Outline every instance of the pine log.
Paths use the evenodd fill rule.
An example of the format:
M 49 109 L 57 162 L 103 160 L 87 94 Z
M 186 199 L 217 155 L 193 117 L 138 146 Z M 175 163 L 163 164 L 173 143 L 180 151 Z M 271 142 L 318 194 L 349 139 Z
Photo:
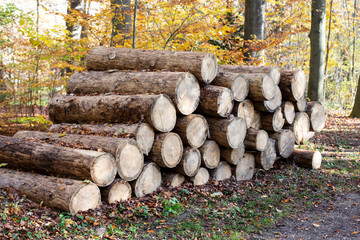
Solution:
M 220 145 L 225 147 L 229 147 L 234 149 L 239 148 L 245 137 L 246 133 L 246 126 L 244 120 L 241 118 L 236 117 L 229 119 L 211 118 L 207 118 L 209 124 L 210 138 L 215 141 Z
M 271 100 L 275 97 L 276 91 L 276 86 L 272 79 L 266 74 L 258 73 L 255 73 L 251 74 L 241 74 L 241 76 L 247 80 L 249 84 L 249 93 L 247 98 L 253 101 L 267 101 Z
M 284 100 L 297 101 L 299 101 L 305 98 L 306 89 L 307 81 L 304 71 L 300 70 L 281 70 L 280 72 L 281 74 L 279 86 L 281 90 L 282 94 Z
M 239 164 L 240 161 L 243 157 L 245 151 L 245 147 L 243 143 L 242 143 L 239 148 L 235 149 L 229 148 L 221 148 L 220 150 L 221 156 L 221 160 L 225 161 L 230 164 L 235 166 Z
M 307 111 L 307 100 L 308 99 L 304 98 L 303 99 L 296 101 L 294 105 L 295 107 L 295 111 L 299 112 L 303 112 Z
M 218 71 L 218 64 L 215 55 L 210 53 L 190 52 L 176 52 L 160 50 L 149 50 L 137 49 L 101 47 L 95 47 L 89 51 L 85 61 L 87 69 L 92 70 L 103 71 L 115 69 L 124 70 L 165 70 L 181 72 L 190 72 L 196 76 L 196 78 L 208 85 L 215 78 Z
M 114 93 L 118 95 L 155 94 L 153 95 L 164 94 L 169 96 L 176 105 L 180 113 L 186 115 L 190 114 L 195 111 L 199 103 L 200 97 L 200 86 L 195 76 L 187 72 L 114 72 L 90 71 L 88 72 L 82 72 L 73 74 L 68 81 L 67 90 L 67 94 L 84 95 L 99 94 Z
M 269 142 L 267 146 L 266 150 L 260 153 L 255 153 L 255 159 L 256 167 L 261 168 L 265 169 L 263 170 L 268 170 L 272 168 L 273 165 L 277 158 L 276 151 L 275 141 L 273 139 L 269 138 Z
M 286 158 L 290 157 L 293 152 L 295 144 L 295 138 L 294 134 L 291 130 L 285 129 L 283 129 L 278 132 L 274 133 L 270 133 L 270 137 L 276 141 L 276 146 L 277 154 L 284 158 Z
M 234 97 L 234 100 L 240 102 L 244 100 L 247 96 L 249 92 L 249 85 L 248 81 L 239 74 L 230 72 L 219 72 L 216 77 L 212 82 L 212 85 L 225 87 L 231 89 L 232 92 Z
M 304 112 L 297 112 L 296 115 L 295 119 L 293 124 L 284 126 L 285 129 L 289 129 L 294 132 L 295 138 L 295 142 L 298 144 L 305 143 L 308 139 L 310 128 L 310 120 L 308 115 Z
M 185 177 L 182 175 L 178 173 L 174 172 L 170 172 L 170 173 L 162 171 L 162 178 L 165 185 L 170 185 L 172 187 L 177 187 L 181 185 L 185 182 Z
M 276 92 L 275 96 L 272 100 L 268 101 L 258 102 L 254 102 L 253 104 L 256 110 L 263 112 L 274 112 L 277 108 L 281 106 L 282 102 L 282 97 L 280 89 L 277 85 L 276 88 Z
M 251 180 L 254 174 L 255 166 L 255 158 L 253 154 L 249 153 L 244 153 L 244 156 L 236 167 L 235 170 L 235 176 L 237 181 L 250 180 Z
M 201 167 L 195 176 L 191 178 L 192 181 L 195 186 L 204 185 L 209 181 L 210 176 L 208 170 L 205 168 Z
M 153 145 L 155 135 L 154 131 L 150 125 L 146 123 L 124 124 L 74 124 L 64 123 L 62 124 L 54 124 L 50 127 L 49 132 L 54 132 L 70 134 L 91 135 L 99 135 L 113 137 L 126 138 L 130 138 L 135 139 L 143 153 L 147 156 Z
M 208 140 L 199 148 L 201 155 L 201 160 L 202 166 L 203 166 L 209 169 L 213 169 L 217 167 L 220 161 L 220 149 L 218 145 L 215 141 L 209 140 Z
M 200 102 L 197 111 L 198 112 L 205 115 L 225 117 L 229 116 L 233 108 L 234 103 L 233 99 L 233 95 L 230 89 L 223 87 L 211 85 L 207 85 L 201 88 Z
M 101 203 L 101 197 L 99 188 L 93 183 L 85 183 L 82 181 L 70 179 L 45 176 L 43 175 L 17 171 L 4 168 L 0 168 L 0 188 L 4 188 L 13 187 L 19 194 L 24 194 L 33 201 L 39 203 L 43 203 L 46 207 L 54 208 L 69 212 L 74 215 L 78 212 L 97 208 Z
M 226 162 L 225 161 L 221 161 L 218 166 L 214 169 L 213 170 L 209 170 L 209 173 L 212 178 L 217 181 L 220 181 L 225 180 L 231 178 L 232 174 L 232 170 L 230 165 Z
M 266 131 L 252 128 L 249 128 L 246 133 L 244 144 L 246 149 L 260 151 L 260 152 L 266 150 L 269 139 L 268 133 Z
M 284 125 L 285 121 L 285 120 L 282 113 L 281 108 L 279 108 L 273 113 L 262 113 L 261 116 L 261 127 L 265 130 L 270 131 L 274 131 L 276 132 L 282 129 Z
M 253 122 L 251 126 L 252 128 L 257 129 L 261 129 L 262 125 L 261 127 L 261 115 L 258 111 L 254 111 L 254 117 Z
M 326 116 L 325 109 L 320 102 L 314 101 L 310 102 L 308 102 L 307 107 L 307 114 L 309 115 L 311 124 L 310 126 L 310 130 L 317 132 L 320 132 L 325 126 Z
M 115 95 L 101 96 L 67 96 L 55 97 L 50 101 L 49 112 L 50 119 L 56 123 L 66 122 L 69 123 L 109 123 L 107 122 L 117 123 L 140 122 L 144 120 L 157 130 L 161 132 L 169 132 L 174 128 L 176 121 L 176 111 L 174 105 L 167 95 L 131 95 L 125 96 Z
M 157 190 L 157 188 L 161 186 L 162 182 L 162 177 L 159 166 L 156 163 L 152 162 L 148 162 L 150 163 L 145 163 L 145 165 L 142 172 L 138 178 L 138 179 L 132 182 L 131 183 L 133 190 L 134 193 L 136 197 L 141 197 L 151 193 Z
M 203 145 L 206 140 L 209 133 L 209 129 L 207 121 L 202 115 L 196 114 L 190 114 L 190 115 L 178 118 L 175 127 L 173 131 L 177 133 L 178 133 L 182 140 L 186 145 L 189 145 L 195 148 L 198 148 Z
M 182 157 L 183 151 L 183 145 L 181 139 L 178 134 L 172 132 L 159 134 L 155 137 L 153 147 L 149 154 L 149 159 L 157 164 L 161 167 L 168 168 L 173 168 L 177 166 L 180 161 Z
M 90 135 L 86 135 L 66 134 L 66 135 L 55 133 L 49 133 L 34 131 L 19 131 L 13 136 L 20 139 L 25 139 L 29 140 L 33 139 L 61 141 L 70 144 L 78 144 L 92 148 L 98 151 L 103 151 L 112 154 L 115 158 L 115 165 L 119 175 L 121 178 L 127 181 L 131 181 L 137 178 L 141 172 L 143 167 L 144 161 L 144 157 L 142 152 L 138 145 L 133 139 L 105 137 Z
M 199 169 L 201 165 L 201 154 L 199 150 L 195 148 L 189 147 L 188 147 L 184 149 L 184 152 L 182 158 L 180 162 L 176 167 L 175 170 L 183 175 L 190 177 L 192 177 L 196 174 Z
M 132 192 L 131 186 L 127 181 L 120 179 L 115 179 L 115 181 L 110 185 L 106 187 L 102 188 L 100 188 L 102 201 L 107 202 L 105 203 L 111 204 L 117 202 L 125 201 L 131 198 Z
M 237 103 L 234 104 L 233 112 L 235 116 L 239 117 L 243 119 L 246 125 L 246 128 L 250 128 L 252 123 L 254 119 L 254 107 L 253 103 L 249 100 L 244 100 L 244 101 Z
M 317 151 L 299 149 L 295 149 L 291 157 L 295 164 L 301 167 L 314 169 L 318 169 L 321 167 L 322 157 L 320 152 L 316 150 Z
M 282 103 L 281 108 L 283 114 L 285 119 L 285 123 L 288 124 L 292 124 L 294 122 L 295 118 L 295 109 L 294 104 L 290 101 L 286 101 Z
M 269 75 L 275 84 L 276 85 L 278 85 L 280 81 L 280 71 L 278 67 L 270 66 L 255 66 L 237 65 L 220 65 L 219 68 L 219 72 L 225 72 L 244 73 L 248 73 L 246 74 L 255 73 L 265 73 Z
M 115 161 L 113 157 L 108 153 L 61 147 L 48 144 L 29 141 L 12 137 L 0 136 L 0 158 L 2 163 L 8 163 L 8 166 L 12 168 L 19 168 L 28 171 L 33 171 L 50 175 L 55 175 L 61 177 L 69 177 L 82 180 L 86 179 L 91 180 L 99 186 L 106 186 L 111 184 L 115 178 L 116 172 Z

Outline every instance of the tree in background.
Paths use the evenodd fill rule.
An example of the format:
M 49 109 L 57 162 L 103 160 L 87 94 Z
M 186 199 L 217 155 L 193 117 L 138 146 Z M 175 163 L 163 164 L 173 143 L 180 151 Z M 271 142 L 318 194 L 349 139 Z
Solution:
M 111 6 L 113 14 L 112 22 L 112 26 L 111 39 L 110 46 L 123 46 L 126 40 L 130 39 L 131 19 L 130 9 L 131 10 L 130 4 L 131 0 L 111 0 Z

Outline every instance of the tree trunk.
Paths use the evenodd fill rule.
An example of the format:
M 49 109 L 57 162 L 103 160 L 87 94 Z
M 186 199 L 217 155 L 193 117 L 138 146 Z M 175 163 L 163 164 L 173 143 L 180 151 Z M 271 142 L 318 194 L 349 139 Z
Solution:
M 208 170 L 205 168 L 201 167 L 195 176 L 191 178 L 192 181 L 195 186 L 204 185 L 209 181 L 210 176 Z
M 307 107 L 307 114 L 309 115 L 311 124 L 310 126 L 310 130 L 317 132 L 319 132 L 325 127 L 326 117 L 326 113 L 324 108 L 321 103 L 316 101 L 311 101 L 313 102 L 308 102 Z
M 281 108 L 283 115 L 285 119 L 285 123 L 288 124 L 292 124 L 294 122 L 295 118 L 295 109 L 294 104 L 290 101 L 286 101 L 282 103 Z
M 254 107 L 253 103 L 249 100 L 245 100 L 239 103 L 235 103 L 233 110 L 234 115 L 243 119 L 245 123 L 246 127 L 246 128 L 250 128 L 254 119 Z
M 90 71 L 88 72 L 82 72 L 73 74 L 68 81 L 67 90 L 67 94 L 83 95 L 113 93 L 120 95 L 153 94 L 167 94 L 176 105 L 180 113 L 187 115 L 195 111 L 200 101 L 200 87 L 196 78 L 191 73 L 177 72 L 114 72 Z
M 359 74 L 358 84 L 356 93 L 355 100 L 352 111 L 350 115 L 351 117 L 355 117 L 360 118 L 360 76 Z
M 176 166 L 175 170 L 183 175 L 190 177 L 192 177 L 196 174 L 199 169 L 201 165 L 201 154 L 199 150 L 195 148 L 190 147 L 186 147 L 188 148 L 185 148 L 180 163 Z
M 233 100 L 233 95 L 230 89 L 223 87 L 216 86 L 210 85 L 206 85 L 201 89 L 200 102 L 198 107 L 197 112 L 201 113 L 205 115 L 213 116 L 228 117 L 232 111 L 234 103 Z
M 176 52 L 161 50 L 149 50 L 120 48 L 108 48 L 99 46 L 90 50 L 86 58 L 86 65 L 88 70 L 92 70 L 103 71 L 115 69 L 124 70 L 165 70 L 183 72 L 190 72 L 195 75 L 198 80 L 206 84 L 208 84 L 216 77 L 218 70 L 217 60 L 214 54 L 209 53 L 191 52 Z
M 167 173 L 169 172 L 162 171 L 162 175 L 163 181 L 165 186 L 170 185 L 172 187 L 177 187 L 181 185 L 185 182 L 185 177 L 182 175 L 178 173 L 172 172 Z
M 162 177 L 161 172 L 159 167 L 156 163 L 152 162 L 148 163 L 146 163 L 144 167 L 142 172 L 138 178 L 138 179 L 132 182 L 131 183 L 133 190 L 134 193 L 136 197 L 142 197 L 153 192 L 157 190 L 157 188 L 161 186 L 162 182 Z
M 269 138 L 269 142 L 265 151 L 263 151 L 260 153 L 256 153 L 255 155 L 255 159 L 256 167 L 261 168 L 265 169 L 263 170 L 268 170 L 272 168 L 273 165 L 277 158 L 276 153 L 276 149 L 275 142 L 273 139 Z
M 246 133 L 246 136 L 244 142 L 245 148 L 248 149 L 252 150 L 261 151 L 259 152 L 266 150 L 268 142 L 269 142 L 269 137 L 267 132 L 263 130 L 253 129 L 255 128 L 249 128 Z
M 12 137 L 0 136 L 0 158 L 2 163 L 8 163 L 8 166 L 12 168 L 19 168 L 30 172 L 30 170 L 51 175 L 55 175 L 61 177 L 70 177 L 82 180 L 87 179 L 91 180 L 99 186 L 106 186 L 112 183 L 115 178 L 116 173 L 115 162 L 114 158 L 109 154 L 101 152 L 83 150 L 79 149 L 71 149 L 47 144 L 28 141 L 15 138 Z
M 167 95 L 135 95 L 121 96 L 117 95 L 103 96 L 69 96 L 55 97 L 50 101 L 49 112 L 50 119 L 56 123 L 66 122 L 69 123 L 90 123 L 94 122 L 99 123 L 130 123 L 128 122 L 136 123 L 144 120 L 151 125 L 157 130 L 163 132 L 169 132 L 174 128 L 176 121 L 176 111 L 174 105 Z
M 320 152 L 316 150 L 317 151 L 299 149 L 295 149 L 291 157 L 295 164 L 301 167 L 314 169 L 318 169 L 321 167 L 322 157 Z
M 310 129 L 310 120 L 308 115 L 304 112 L 297 112 L 296 115 L 294 123 L 290 125 L 285 125 L 284 128 L 289 129 L 293 131 L 295 136 L 295 142 L 298 144 L 305 143 L 308 139 L 308 137 Z
M 295 144 L 295 138 L 294 134 L 291 130 L 285 129 L 282 130 L 276 133 L 270 133 L 270 137 L 276 141 L 276 146 L 277 154 L 284 158 L 286 158 L 290 157 L 293 152 Z
M 323 89 L 324 81 L 325 53 L 326 47 L 326 0 L 312 0 L 311 28 L 310 35 L 309 34 L 310 40 L 311 49 L 310 58 L 310 67 L 308 93 L 308 97 L 313 101 L 317 101 L 322 102 L 324 98 L 324 87 Z
M 249 85 L 248 81 L 239 74 L 231 72 L 219 72 L 216 77 L 212 82 L 211 84 L 213 85 L 225 87 L 231 89 L 232 92 L 235 100 L 240 102 L 244 100 L 247 96 L 249 92 Z
M 281 108 L 279 108 L 273 113 L 262 113 L 261 116 L 261 125 L 264 130 L 268 131 L 272 131 L 276 132 L 282 129 L 284 125 L 285 121 L 285 120 L 282 113 Z
M 110 185 L 106 187 L 102 188 L 100 188 L 102 201 L 106 202 L 106 203 L 110 204 L 118 202 L 125 201 L 131 198 L 132 192 L 131 186 L 127 181 L 120 179 L 115 179 L 115 181 Z
M 221 156 L 221 160 L 225 161 L 230 164 L 235 166 L 239 164 L 239 163 L 243 157 L 245 151 L 245 147 L 244 144 L 241 144 L 239 148 L 235 149 L 229 148 L 223 148 L 220 150 Z
M 130 39 L 131 29 L 130 31 L 131 25 L 130 3 L 132 1 L 128 0 L 111 0 L 111 6 L 114 16 L 112 20 L 112 28 L 111 41 L 110 46 L 123 46 L 126 39 Z
M 225 180 L 231 178 L 232 174 L 232 170 L 230 165 L 226 162 L 225 161 L 221 161 L 218 166 L 214 169 L 209 171 L 210 176 L 212 176 L 214 180 L 219 181 Z
M 279 86 L 281 91 L 283 100 L 298 101 L 299 101 L 305 98 L 307 80 L 304 71 L 300 70 L 281 70 L 281 75 L 280 82 Z
M 237 181 L 250 180 L 251 180 L 254 174 L 255 166 L 255 158 L 253 154 L 249 153 L 245 153 L 244 156 L 236 167 L 235 172 L 235 176 Z
M 215 141 L 209 140 L 207 140 L 200 148 L 201 156 L 201 160 L 202 166 L 203 166 L 209 169 L 213 169 L 217 167 L 220 161 L 220 149 L 218 145 Z
M 28 198 L 37 203 L 43 203 L 46 207 L 54 208 L 69 212 L 74 215 L 78 212 L 97 208 L 101 202 L 100 190 L 94 183 L 85 183 L 82 181 L 70 179 L 50 177 L 42 175 L 6 169 L 7 168 L 0 168 L 0 188 L 6 188 L 11 187 L 21 194 L 25 194 Z

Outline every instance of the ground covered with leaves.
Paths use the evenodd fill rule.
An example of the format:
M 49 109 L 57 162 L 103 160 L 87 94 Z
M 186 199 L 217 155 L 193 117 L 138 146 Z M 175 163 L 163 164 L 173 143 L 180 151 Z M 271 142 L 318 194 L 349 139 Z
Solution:
M 142 198 L 133 198 L 129 201 L 110 205 L 103 203 L 99 208 L 72 216 L 68 213 L 49 209 L 40 204 L 34 203 L 22 195 L 17 194 L 13 189 L 0 189 L 0 238 L 19 239 L 56 239 L 60 238 L 75 239 L 163 239 L 167 238 L 180 239 L 266 239 L 270 238 L 299 239 L 356 239 L 360 238 L 360 120 L 344 117 L 328 117 L 326 129 L 301 148 L 318 149 L 324 154 L 322 170 L 303 169 L 286 160 L 278 161 L 271 171 L 258 170 L 251 181 L 236 182 L 234 178 L 220 182 L 213 181 L 205 186 L 195 187 L 190 183 L 178 188 L 163 187 L 153 194 Z

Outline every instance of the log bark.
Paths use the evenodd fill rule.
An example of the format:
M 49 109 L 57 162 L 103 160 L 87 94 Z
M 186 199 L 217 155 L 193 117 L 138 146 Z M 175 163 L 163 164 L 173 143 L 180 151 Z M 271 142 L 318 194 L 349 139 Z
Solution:
M 237 103 L 234 104 L 233 112 L 235 116 L 239 117 L 243 119 L 246 125 L 246 128 L 250 128 L 252 123 L 254 119 L 254 107 L 253 103 L 249 100 L 244 100 L 244 101 Z
M 178 133 L 182 140 L 186 145 L 189 145 L 195 148 L 198 148 L 202 146 L 206 140 L 209 133 L 209 129 L 207 121 L 202 115 L 196 114 L 190 114 L 190 115 L 178 118 L 175 127 L 173 131 L 177 133 Z
M 239 148 L 235 149 L 229 148 L 222 148 L 220 149 L 221 155 L 221 160 L 225 161 L 230 164 L 235 166 L 239 164 L 239 163 L 243 157 L 245 151 L 245 147 L 244 144 L 241 144 Z
M 212 82 L 212 85 L 225 87 L 231 89 L 232 92 L 234 97 L 234 100 L 240 102 L 244 100 L 247 96 L 249 92 L 249 84 L 247 80 L 239 74 L 231 72 L 219 72 L 216 77 Z
M 254 117 L 253 122 L 251 126 L 252 128 L 257 129 L 261 129 L 261 116 L 259 112 L 257 111 L 254 112 Z
M 295 138 L 294 134 L 291 130 L 285 129 L 283 129 L 276 133 L 270 133 L 270 137 L 276 141 L 276 146 L 277 154 L 284 158 L 286 158 L 290 157 L 294 150 L 295 142 Z
M 91 180 L 99 186 L 106 186 L 112 183 L 116 174 L 115 161 L 111 154 L 101 152 L 91 151 L 61 147 L 48 144 L 28 141 L 11 137 L 0 136 L 0 158 L 2 163 L 8 163 L 8 166 L 12 168 L 19 168 L 28 171 L 33 171 L 50 175 L 55 175 L 61 177 L 69 177 L 82 180 L 86 179 Z
M 244 144 L 246 149 L 260 151 L 260 152 L 266 150 L 269 139 L 268 133 L 266 131 L 252 128 L 249 128 L 246 133 Z
M 258 73 L 255 73 L 251 74 L 241 74 L 241 76 L 247 80 L 249 84 L 249 93 L 247 98 L 253 101 L 267 101 L 271 100 L 275 97 L 276 91 L 276 86 L 272 79 L 266 74 Z
M 152 95 L 164 94 L 168 95 L 172 100 L 181 114 L 188 115 L 195 111 L 200 101 L 200 86 L 195 76 L 190 73 L 178 72 L 114 72 L 90 71 L 88 72 L 82 72 L 73 74 L 68 81 L 67 90 L 67 94 L 84 95 L 114 93 L 118 95 L 154 94 Z
M 165 185 L 167 186 L 168 185 L 172 187 L 177 187 L 181 185 L 185 182 L 185 177 L 182 175 L 178 173 L 174 172 L 166 172 L 162 171 L 162 177 L 164 184 Z
M 156 163 L 161 167 L 168 168 L 173 168 L 177 166 L 181 159 L 183 154 L 183 145 L 180 136 L 175 133 L 171 132 L 169 133 L 163 133 L 156 136 L 152 150 L 150 151 L 149 158 L 152 161 Z
M 86 135 L 66 134 L 66 135 L 54 133 L 49 133 L 34 131 L 19 131 L 13 136 L 17 138 L 22 139 L 33 140 L 31 139 L 60 141 L 69 144 L 79 144 L 83 146 L 86 146 L 98 151 L 103 151 L 112 154 L 115 158 L 115 165 L 117 169 L 119 176 L 123 179 L 127 181 L 131 181 L 137 178 L 141 172 L 143 167 L 144 161 L 143 153 L 136 142 L 131 139 L 106 137 L 90 135 Z
M 220 181 L 225 180 L 231 178 L 232 174 L 232 170 L 230 165 L 226 162 L 225 161 L 221 161 L 218 166 L 214 169 L 213 170 L 209 170 L 209 173 L 212 178 L 217 181 Z
M 310 120 L 308 115 L 304 112 L 297 112 L 296 115 L 294 123 L 290 125 L 285 125 L 284 128 L 289 129 L 294 132 L 295 138 L 295 142 L 298 144 L 305 143 L 308 139 L 310 128 Z
M 294 107 L 295 105 L 295 111 L 299 112 L 303 112 L 307 111 L 307 99 L 305 98 L 300 100 L 296 102 L 295 101 Z
M 46 207 L 54 208 L 69 212 L 74 215 L 78 212 L 97 208 L 101 202 L 101 197 L 99 188 L 93 183 L 85 183 L 82 181 L 70 179 L 45 176 L 43 175 L 17 171 L 4 168 L 0 168 L 0 188 L 6 188 L 11 187 L 21 194 L 25 194 L 28 198 L 37 203 L 43 203 Z
M 320 152 L 316 150 L 317 151 L 299 149 L 295 149 L 291 157 L 291 158 L 295 163 L 297 165 L 301 167 L 315 169 L 320 169 L 322 160 L 322 157 Z
M 305 98 L 307 80 L 304 71 L 300 70 L 280 70 L 281 74 L 279 86 L 281 90 L 282 94 L 284 100 L 297 101 L 299 101 Z
M 148 50 L 138 49 L 118 48 L 94 47 L 88 54 L 85 61 L 87 69 L 90 70 L 103 71 L 115 69 L 124 70 L 165 70 L 181 72 L 190 72 L 196 76 L 196 78 L 208 85 L 215 77 L 218 71 L 218 67 L 217 60 L 214 54 L 209 53 L 189 52 L 176 52 L 160 50 Z
M 131 198 L 132 192 L 131 186 L 127 181 L 120 179 L 115 179 L 115 181 L 110 185 L 106 187 L 102 188 L 100 188 L 102 201 L 107 202 L 105 203 L 111 204 L 116 202 L 120 202 L 125 201 Z
M 184 149 L 184 152 L 181 160 L 177 166 L 176 166 L 175 170 L 183 175 L 190 177 L 192 177 L 196 174 L 199 169 L 201 165 L 201 154 L 199 150 L 195 148 L 189 147 L 188 147 Z
M 255 159 L 256 167 L 261 168 L 265 169 L 263 170 L 267 170 L 271 169 L 277 158 L 276 153 L 276 149 L 275 142 L 273 139 L 269 138 L 269 142 L 266 150 L 260 153 L 255 153 Z
M 191 178 L 191 180 L 195 186 L 204 185 L 209 181 L 210 176 L 208 170 L 205 168 L 201 167 L 195 176 Z
M 153 192 L 157 190 L 157 188 L 161 186 L 162 182 L 162 177 L 159 166 L 155 163 L 153 162 L 149 162 L 151 163 L 146 163 L 144 167 L 142 172 L 138 178 L 138 179 L 132 182 L 131 183 L 133 190 L 134 193 L 136 197 L 142 197 Z
M 314 101 L 310 102 L 308 102 L 307 107 L 307 111 L 306 111 L 310 118 L 310 124 L 311 122 L 310 129 L 311 130 L 316 132 L 320 132 L 325 126 L 326 116 L 325 109 L 320 102 Z
M 270 131 L 274 131 L 276 132 L 282 129 L 284 125 L 285 121 L 285 120 L 282 113 L 281 108 L 279 108 L 273 113 L 262 113 L 261 116 L 261 127 L 265 130 Z
M 225 117 L 229 116 L 233 108 L 234 103 L 233 99 L 233 95 L 230 89 L 223 87 L 211 85 L 207 85 L 203 87 L 202 86 L 201 91 L 200 102 L 197 111 L 198 112 L 205 115 Z
M 211 118 L 207 118 L 209 124 L 210 138 L 215 141 L 220 145 L 225 147 L 229 147 L 234 149 L 239 148 L 245 137 L 246 133 L 246 126 L 244 120 L 241 118 L 236 117 L 229 119 Z
M 251 180 L 254 174 L 255 166 L 255 158 L 253 154 L 249 153 L 244 153 L 244 156 L 236 167 L 235 170 L 235 176 L 237 181 L 250 180 Z
M 285 119 L 285 124 L 292 124 L 294 122 L 295 118 L 295 109 L 294 104 L 290 101 L 286 101 L 282 103 L 281 108 L 283 114 Z
M 130 123 L 128 122 L 136 123 L 144 120 L 157 130 L 161 132 L 169 132 L 174 128 L 176 121 L 176 111 L 174 105 L 167 95 L 130 95 L 126 96 L 114 95 L 108 96 L 67 96 L 55 97 L 50 101 L 49 112 L 50 119 L 56 123 L 94 123 Z
M 201 159 L 201 165 L 209 169 L 213 169 L 217 167 L 220 161 L 220 149 L 218 145 L 215 141 L 209 140 L 208 140 L 200 147 Z

